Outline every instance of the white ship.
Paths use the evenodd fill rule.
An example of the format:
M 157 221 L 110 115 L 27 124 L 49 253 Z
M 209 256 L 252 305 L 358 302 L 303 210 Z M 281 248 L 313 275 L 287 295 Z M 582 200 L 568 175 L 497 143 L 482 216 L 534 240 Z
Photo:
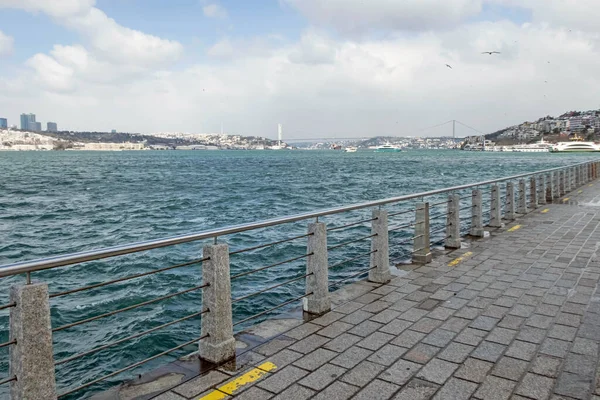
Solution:
M 600 145 L 593 142 L 574 141 L 572 142 L 560 142 L 555 145 L 551 148 L 551 152 L 600 152 Z
M 552 146 L 550 143 L 544 142 L 543 137 L 540 141 L 532 144 L 526 144 L 520 145 L 508 146 L 506 151 L 519 152 L 549 152 Z
M 375 148 L 375 152 L 400 152 L 401 150 L 401 148 L 399 146 L 393 145 L 388 142 L 383 145 L 378 146 Z
M 344 149 L 345 152 L 354 153 L 352 152 L 357 152 L 358 148 L 353 146 L 349 146 Z

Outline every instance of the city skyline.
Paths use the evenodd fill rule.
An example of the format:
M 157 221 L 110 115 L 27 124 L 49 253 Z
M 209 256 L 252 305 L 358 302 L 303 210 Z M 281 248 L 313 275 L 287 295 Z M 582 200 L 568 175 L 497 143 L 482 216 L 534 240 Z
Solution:
M 277 137 L 273 125 L 280 122 L 286 126 L 286 136 L 297 137 L 379 134 L 410 135 L 432 121 L 462 120 L 488 133 L 542 115 L 555 115 L 570 109 L 590 109 L 598 106 L 593 91 L 573 90 L 600 84 L 596 71 L 600 61 L 600 45 L 594 21 L 600 18 L 600 2 L 586 0 L 577 8 L 562 0 L 409 0 L 401 2 L 348 0 L 343 2 L 331 0 L 271 0 L 256 6 L 240 0 L 186 0 L 173 7 L 161 2 L 93 0 L 73 0 L 66 2 L 0 0 L 0 9 L 5 17 L 0 28 L 0 109 L 9 120 L 17 119 L 22 109 L 31 109 L 61 122 L 62 129 L 108 131 L 117 125 L 120 131 L 148 133 L 154 131 L 217 132 L 222 121 L 231 133 Z

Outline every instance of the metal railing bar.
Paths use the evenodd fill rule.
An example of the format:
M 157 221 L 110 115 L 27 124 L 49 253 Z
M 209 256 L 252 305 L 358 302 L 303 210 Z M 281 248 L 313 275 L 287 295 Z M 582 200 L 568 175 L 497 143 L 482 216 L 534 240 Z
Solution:
M 411 252 L 411 254 L 414 254 L 418 252 L 426 249 L 426 247 L 422 247 L 422 248 L 417 249 Z
M 312 253 L 302 255 L 297 257 L 272 264 L 256 269 L 244 272 L 230 277 L 230 280 L 236 279 L 243 276 L 262 271 L 271 268 L 287 263 L 291 262 L 310 256 L 314 254 L 314 252 L 310 252 Z
M 432 220 L 437 218 L 446 216 L 450 214 L 450 212 L 446 212 L 446 213 L 437 214 L 433 216 L 429 216 L 431 217 L 428 219 Z
M 232 304 L 234 304 L 238 302 L 254 296 L 268 291 L 300 280 L 314 274 L 312 271 L 311 273 L 303 275 L 293 279 L 284 282 L 267 288 L 241 297 L 240 298 L 232 299 Z
M 432 234 L 444 231 L 446 230 L 446 226 L 443 226 L 445 227 L 439 229 L 430 231 L 430 234 Z
M 13 345 L 17 343 L 16 339 L 13 339 L 13 340 L 3 343 L 0 344 L 0 348 L 7 347 L 5 346 Z
M 314 293 L 312 292 L 303 295 L 287 301 L 272 308 L 252 316 L 244 319 L 233 324 L 233 326 L 236 326 L 243 323 L 256 318 L 260 316 L 275 310 L 289 304 L 308 296 L 312 295 Z
M 328 251 L 336 249 L 353 243 L 377 236 L 379 234 L 373 234 L 366 236 L 350 241 L 342 243 L 328 247 Z
M 412 209 L 404 211 L 388 214 L 388 217 L 391 217 L 404 214 L 412 213 L 416 211 L 416 209 Z
M 272 246 L 291 241 L 310 236 L 314 235 L 314 233 L 310 233 L 278 241 L 256 246 L 230 252 L 229 255 L 233 255 L 241 253 L 259 249 L 267 247 Z
M 418 236 L 411 237 L 405 240 L 400 242 L 394 243 L 394 245 L 398 245 L 408 243 L 419 237 L 421 237 L 425 235 L 420 235 Z
M 369 219 L 361 220 L 356 222 L 340 226 L 336 227 L 328 228 L 327 231 L 333 231 L 338 230 L 349 227 L 361 224 L 366 222 L 370 222 L 379 219 L 377 218 L 371 218 Z
M 117 283 L 150 275 L 174 269 L 188 266 L 192 265 L 209 260 L 211 257 L 206 257 L 201 259 L 192 261 L 163 268 L 138 274 L 109 281 L 91 285 L 67 291 L 49 294 L 49 298 L 53 298 L 75 293 L 96 288 L 105 286 L 110 284 Z
M 161 325 L 143 332 L 138 333 L 116 341 L 72 356 L 55 362 L 55 366 L 63 364 L 85 356 L 105 349 L 127 341 L 133 339 L 137 338 L 156 331 L 175 324 L 185 321 L 204 314 L 210 311 L 208 309 L 197 313 L 192 314 L 187 316 Z
M 471 199 L 473 197 L 471 193 L 470 195 L 462 197 L 460 197 L 460 200 Z
M 430 204 L 430 207 L 436 207 L 434 206 L 444 205 L 450 203 L 450 202 L 451 201 L 447 200 L 442 202 Z
M 464 211 L 470 209 L 474 208 L 472 207 L 474 206 L 470 205 L 466 207 L 464 207 L 459 209 L 459 211 Z
M 0 385 L 2 385 L 10 382 L 18 380 L 16 376 L 12 376 L 14 377 L 7 378 L 0 380 Z
M 290 223 L 313 218 L 361 209 L 368 208 L 446 193 L 530 176 L 564 169 L 567 167 L 558 167 L 544 170 L 531 172 L 480 182 L 439 189 L 367 202 L 332 208 L 265 220 L 256 222 L 220 228 L 177 236 L 94 250 L 80 252 L 29 261 L 24 261 L 6 265 L 0 268 L 0 277 L 4 277 L 52 268 L 123 255 L 211 238 L 224 236 L 232 234 L 286 223 Z M 569 166 L 569 167 L 586 164 L 585 162 Z
M 173 348 L 167 350 L 148 358 L 124 368 L 118 370 L 102 377 L 86 383 L 68 391 L 58 395 L 58 398 L 71 394 L 109 378 L 120 374 L 128 370 L 135 368 L 148 362 L 180 349 L 184 347 L 199 341 L 209 336 L 206 334 L 177 346 Z
M 0 306 L 0 310 L 3 310 L 8 308 L 15 307 L 17 303 L 13 302 L 11 303 L 10 303 Z
M 363 270 L 359 272 L 337 281 L 335 281 L 328 285 L 329 287 L 338 285 L 340 283 L 356 277 L 369 272 L 371 270 L 377 268 L 377 266 L 373 266 L 365 270 Z
M 334 264 L 328 267 L 331 269 L 338 267 L 338 266 L 357 259 L 374 253 L 378 251 L 377 249 L 366 253 L 362 253 L 356 256 Z
M 413 222 L 410 223 L 393 227 L 388 229 L 388 232 L 391 232 L 405 228 L 411 227 L 415 226 L 415 223 Z
M 52 329 L 52 332 L 56 332 L 96 320 L 110 316 L 137 308 L 154 303 L 174 297 L 180 295 L 195 291 L 205 287 L 209 286 L 209 283 L 194 287 L 178 292 L 163 296 L 150 300 L 130 306 L 96 316 L 92 317 L 69 324 L 57 327 Z

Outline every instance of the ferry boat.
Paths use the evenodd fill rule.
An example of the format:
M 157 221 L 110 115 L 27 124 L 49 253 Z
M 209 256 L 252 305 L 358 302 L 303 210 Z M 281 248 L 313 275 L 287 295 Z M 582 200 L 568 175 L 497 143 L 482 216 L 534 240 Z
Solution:
M 401 148 L 395 145 L 393 145 L 388 142 L 375 148 L 375 152 L 400 152 L 401 150 Z
M 528 144 L 518 145 L 511 146 L 509 151 L 516 152 L 549 152 L 552 146 L 550 143 L 544 142 L 543 137 L 540 141 L 532 144 Z
M 345 152 L 354 153 L 352 152 L 357 152 L 358 148 L 353 146 L 349 146 L 344 149 Z
M 600 145 L 593 142 L 572 141 L 574 142 L 560 142 L 553 146 L 550 151 L 554 153 L 559 152 L 600 152 Z

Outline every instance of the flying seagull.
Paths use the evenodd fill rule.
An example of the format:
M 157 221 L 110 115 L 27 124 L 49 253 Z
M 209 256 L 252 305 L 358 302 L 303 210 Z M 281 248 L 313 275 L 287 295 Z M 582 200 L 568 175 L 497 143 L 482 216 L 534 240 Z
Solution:
M 452 69 L 452 66 L 448 65 L 450 64 L 445 64 L 448 68 Z
M 485 51 L 481 53 L 484 54 L 490 54 L 488 55 L 497 54 L 501 54 L 500 52 L 496 51 Z

